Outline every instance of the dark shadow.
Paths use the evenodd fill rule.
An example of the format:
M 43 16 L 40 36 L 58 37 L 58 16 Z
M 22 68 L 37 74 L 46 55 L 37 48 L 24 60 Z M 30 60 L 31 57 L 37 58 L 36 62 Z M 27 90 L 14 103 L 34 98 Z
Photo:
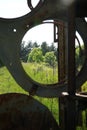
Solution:
M 57 123 L 53 117 L 51 113 L 46 106 L 45 106 L 32 97 L 26 95 L 14 93 L 10 93 L 12 94 L 4 94 L 0 95 L 0 130 L 59 130 L 58 124 Z

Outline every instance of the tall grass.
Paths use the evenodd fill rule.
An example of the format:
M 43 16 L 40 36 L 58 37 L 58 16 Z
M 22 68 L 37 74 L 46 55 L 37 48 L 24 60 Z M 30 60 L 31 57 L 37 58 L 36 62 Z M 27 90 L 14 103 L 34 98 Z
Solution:
M 37 81 L 41 83 L 48 83 L 57 82 L 57 78 L 54 78 L 55 76 L 51 76 L 53 75 L 53 71 L 51 70 L 54 70 L 50 67 L 44 66 L 46 65 L 42 65 L 42 68 L 40 64 L 27 64 L 23 63 L 23 66 L 27 74 L 29 74 L 32 78 L 32 79 Z M 28 92 L 27 92 L 19 86 L 9 72 L 6 68 L 7 67 L 3 67 L 1 68 L 0 69 L 0 94 L 9 93 L 20 93 L 27 94 L 28 96 Z M 33 97 L 36 99 L 47 107 L 48 107 L 48 108 L 52 113 L 57 122 L 58 122 L 59 117 L 57 116 L 59 115 L 58 112 L 58 99 L 56 98 L 43 98 L 35 96 Z M 42 73 L 39 71 L 43 70 L 43 72 Z M 48 73 L 48 75 L 46 74 Z M 53 81 L 53 77 L 54 79 Z M 47 78 L 46 76 L 47 75 Z
M 24 63 L 22 64 L 27 74 L 29 74 L 32 78 L 34 80 L 40 83 L 48 84 L 50 83 L 54 83 L 58 82 L 58 73 L 57 66 L 54 68 L 53 68 L 49 66 L 44 64 L 28 63 Z M 6 68 L 7 67 L 3 67 L 1 68 L 0 69 L 0 94 L 7 93 L 15 93 L 13 92 L 19 93 L 28 94 L 27 92 L 18 85 L 9 72 Z M 34 98 L 35 98 L 40 102 L 42 103 L 49 108 L 49 109 L 52 113 L 57 122 L 59 122 L 59 109 L 58 98 L 43 98 L 35 96 Z M 77 127 L 77 130 L 87 130 L 87 127 L 85 125 L 84 123 L 82 127 Z M 83 84 L 82 89 L 82 91 L 87 91 L 87 81 Z M 83 113 L 83 117 L 85 117 L 84 111 Z
M 26 92 L 18 85 L 9 72 L 6 68 L 7 67 L 3 67 L 1 68 L 0 69 L 0 94 L 9 93 L 15 93 L 13 92 L 19 93 L 23 93 L 27 94 L 27 92 Z
M 47 84 L 52 84 L 58 82 L 58 71 L 57 66 L 55 67 L 48 66 L 42 63 L 39 64 L 35 63 L 23 63 L 24 68 L 27 74 L 34 80 L 40 83 Z
M 57 67 L 58 69 L 57 64 L 54 68 L 43 63 L 38 64 L 36 63 L 22 63 L 23 66 L 27 74 L 34 80 L 40 83 L 45 84 L 52 84 L 58 82 L 58 71 Z M 46 106 L 48 107 L 48 108 L 52 113 L 57 122 L 59 122 L 59 116 L 58 118 L 59 113 L 58 98 L 43 98 L 35 96 L 35 98 Z

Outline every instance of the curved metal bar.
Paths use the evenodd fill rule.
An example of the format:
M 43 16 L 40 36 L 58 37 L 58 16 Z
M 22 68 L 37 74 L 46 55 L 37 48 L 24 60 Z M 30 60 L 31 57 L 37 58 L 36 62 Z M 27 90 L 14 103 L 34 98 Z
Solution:
M 32 0 L 27 0 L 27 3 L 30 9 L 33 10 L 34 8 L 32 4 Z M 35 7 L 40 6 L 42 5 L 40 4 L 42 4 L 44 0 L 39 0 L 38 5 Z
M 37 130 L 50 130 L 51 127 L 54 130 L 59 130 L 59 128 L 58 124 L 54 118 L 52 114 L 47 107 L 32 97 L 30 96 L 26 96 L 28 95 L 17 93 L 19 94 L 15 93 L 8 93 L 6 94 L 1 94 L 0 97 L 0 129 L 3 130 L 9 129 L 13 129 L 20 130 L 18 129 L 25 130 L 23 129 L 28 130 L 32 130 L 30 129 Z
M 85 59 L 84 64 L 81 70 L 76 78 L 76 85 L 77 89 L 82 86 L 83 82 L 84 84 L 86 80 L 87 82 L 87 35 L 86 37 L 87 31 L 87 24 L 83 18 L 77 18 L 76 21 L 76 28 L 79 33 L 81 36 L 84 42 L 85 52 L 84 51 L 85 55 Z
M 42 7 L 38 7 L 38 6 L 32 11 L 28 14 L 22 17 L 14 19 L 0 19 L 0 58 L 4 64 L 8 69 L 16 81 L 24 90 L 29 92 L 31 95 L 35 94 L 39 96 L 46 97 L 56 97 L 60 96 L 63 91 L 67 91 L 67 83 L 65 82 L 60 84 L 46 85 L 40 84 L 34 81 L 27 75 L 22 66 L 20 61 L 20 57 L 19 54 L 21 41 L 24 35 L 28 30 L 36 25 L 40 24 L 43 21 L 49 19 L 54 19 L 54 18 L 63 20 L 67 21 L 66 9 L 68 9 L 64 6 L 60 7 L 61 4 L 60 4 L 58 0 L 55 0 L 55 2 L 52 0 L 45 0 Z M 84 76 L 84 72 L 82 70 L 82 76 L 78 76 L 77 79 L 77 88 L 79 88 L 81 84 L 86 80 L 87 80 L 87 76 L 86 75 L 85 80 L 81 81 L 80 85 L 79 83 L 78 85 L 78 81 Z M 80 23 L 77 25 L 81 25 L 81 26 L 77 26 L 77 30 L 80 31 L 82 31 L 82 27 L 83 25 L 84 27 L 84 22 L 82 23 L 78 21 Z M 85 36 L 83 36 L 87 33 L 86 31 L 87 29 L 85 29 L 85 34 L 81 34 L 82 38 L 86 41 Z M 51 9 L 55 6 L 54 10 Z M 87 62 L 86 65 L 87 67 Z M 85 26 L 84 28 L 86 28 Z M 87 46 L 86 47 L 87 49 Z
M 53 6 L 53 0 L 49 1 L 50 0 L 46 0 L 42 7 L 42 8 L 35 8 L 32 12 L 27 15 L 20 18 L 14 19 L 5 19 L 1 18 L 0 21 L 0 54 L 0 58 L 4 64 L 8 69 L 16 81 L 20 86 L 31 94 L 35 94 L 39 96 L 54 97 L 60 95 L 62 91 L 66 88 L 64 84 L 46 85 L 40 84 L 34 81 L 27 75 L 22 66 L 20 60 L 19 52 L 20 50 L 20 44 L 22 39 L 24 35 L 30 28 L 35 26 L 35 25 L 39 24 L 44 20 L 47 18 L 54 16 L 54 12 L 55 13 L 57 9 L 53 11 L 52 12 L 52 7 L 57 6 L 54 4 Z M 58 1 L 57 0 L 55 1 L 56 5 Z M 39 11 L 37 10 L 39 9 Z
M 31 0 L 27 0 L 27 3 L 30 9 L 33 10 L 33 6 L 32 5 Z

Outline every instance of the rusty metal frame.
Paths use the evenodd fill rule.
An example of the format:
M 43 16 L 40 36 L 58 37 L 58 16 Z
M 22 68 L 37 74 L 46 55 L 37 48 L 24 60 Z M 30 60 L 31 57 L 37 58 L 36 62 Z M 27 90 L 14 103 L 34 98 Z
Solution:
M 0 58 L 4 64 L 8 69 L 16 81 L 21 87 L 27 91 L 32 95 L 35 94 L 39 96 L 52 96 L 50 97 L 57 95 L 58 97 L 58 92 L 62 90 L 60 89 L 63 88 L 65 89 L 65 85 L 59 85 L 62 87 L 58 87 L 58 85 L 59 84 L 51 85 L 47 85 L 39 84 L 31 79 L 32 78 L 28 76 L 24 70 L 21 64 L 19 55 L 20 45 L 22 39 L 25 33 L 30 29 L 36 25 L 37 25 L 43 22 L 43 20 L 52 19 L 56 18 L 54 14 L 57 13 L 57 8 L 59 13 L 60 12 L 59 18 L 60 16 L 62 20 L 63 19 L 67 20 L 66 13 L 66 6 L 64 9 L 65 11 L 61 11 L 61 9 L 58 9 L 59 5 L 57 3 L 59 2 L 56 0 L 54 4 L 53 0 L 47 0 L 42 3 L 41 7 L 38 7 L 38 6 L 35 8 L 28 14 L 22 17 L 17 18 L 13 19 L 8 19 L 0 18 L 0 33 L 1 39 L 0 44 L 0 48 L 2 48 L 0 51 Z M 65 12 L 65 17 L 63 17 L 63 15 Z M 55 8 L 53 11 L 52 8 L 55 7 Z
M 8 19 L 0 18 L 0 59 L 8 69 L 10 73 L 11 73 L 13 77 L 20 86 L 31 95 L 36 95 L 44 97 L 60 97 L 59 100 L 60 106 L 59 111 L 61 124 L 60 122 L 59 126 L 60 124 L 60 129 L 65 130 L 75 130 L 76 128 L 76 123 L 75 119 L 76 115 L 76 107 L 78 110 L 78 104 L 81 105 L 87 103 L 87 96 L 85 97 L 84 97 L 80 95 L 76 95 L 76 90 L 81 87 L 82 84 L 86 81 L 87 81 L 87 36 L 86 38 L 87 30 L 87 24 L 83 18 L 79 18 L 72 15 L 74 10 L 72 6 L 71 5 L 69 9 L 67 13 L 67 11 L 68 7 L 58 0 L 52 1 L 54 0 L 43 0 L 45 1 L 40 0 L 39 4 L 34 9 L 31 3 L 31 0 L 28 0 L 29 4 L 28 4 L 31 10 L 31 12 L 25 16 L 13 19 Z M 36 82 L 30 77 L 26 73 L 21 63 L 19 54 L 21 41 L 26 32 L 37 25 L 47 22 L 42 22 L 45 20 L 50 20 L 50 19 L 54 20 L 53 25 L 54 23 L 54 31 L 56 26 L 58 27 L 59 34 L 54 33 L 54 41 L 58 42 L 59 46 L 58 51 L 58 57 L 59 61 L 58 65 L 59 71 L 59 82 L 55 84 L 47 85 L 41 84 Z M 1 117 L 2 127 L 8 129 L 10 128 L 13 129 L 13 126 L 17 126 L 17 130 L 18 129 L 24 128 L 29 129 L 29 125 L 25 123 L 28 121 L 29 122 L 31 126 L 32 119 L 33 121 L 34 129 L 46 129 L 43 127 L 47 127 L 47 126 L 51 128 L 50 125 L 54 123 L 53 130 L 55 125 L 55 130 L 59 129 L 59 128 L 52 115 L 47 108 L 45 108 L 43 104 L 40 103 L 36 100 L 31 97 L 33 96 L 28 96 L 26 95 L 13 93 L 9 94 L 8 93 L 6 94 L 2 94 L 0 97 L 0 110 L 1 114 L 0 115 Z M 85 61 L 83 66 L 81 70 L 77 76 L 75 74 L 75 42 L 75 30 L 77 30 L 82 37 L 84 42 L 85 50 Z M 59 35 L 60 36 L 56 39 L 55 35 Z M 61 92 L 66 92 L 64 91 L 68 92 L 65 95 Z M 39 117 L 41 120 L 41 122 L 37 121 Z M 3 123 L 7 123 L 7 126 L 5 127 Z M 15 121 L 15 119 L 19 119 L 17 123 Z M 46 115 L 45 119 L 44 120 L 43 116 Z M 6 118 L 4 120 L 4 114 Z M 86 106 L 84 105 L 87 109 L 87 104 Z M 47 113 L 49 117 L 47 118 Z M 48 123 L 46 124 L 44 126 L 44 123 Z M 23 124 L 25 126 L 20 126 Z M 10 116 L 11 122 L 9 119 Z M 17 124 L 14 125 L 14 122 Z M 3 110 L 2 112 L 2 108 L 4 108 Z M 13 123 L 12 124 L 13 119 L 14 119 Z M 75 13 L 78 14 L 78 12 Z M 34 125 L 35 122 L 36 125 Z M 76 23 L 76 28 L 75 26 Z M 27 120 L 26 122 L 25 119 Z M 45 128 L 48 129 L 50 128 Z
M 24 90 L 29 92 L 32 95 L 36 95 L 44 97 L 57 97 L 62 95 L 60 94 L 64 91 L 67 91 L 67 86 L 66 82 L 63 82 L 63 84 L 59 83 L 55 84 L 47 85 L 40 84 L 34 81 L 27 75 L 22 66 L 20 61 L 20 57 L 19 54 L 21 41 L 26 32 L 33 27 L 40 24 L 45 20 L 53 19 L 54 20 L 60 20 L 64 22 L 67 22 L 67 6 L 57 0 L 55 0 L 55 2 L 52 0 L 44 0 L 41 4 L 37 5 L 31 12 L 24 16 L 17 18 L 12 19 L 8 19 L 0 18 L 0 58 L 1 60 L 8 69 L 16 81 Z M 78 89 L 87 79 L 87 75 L 85 75 L 87 71 L 87 51 L 86 52 L 86 58 L 84 66 L 81 71 L 79 75 L 76 78 L 76 85 Z M 85 35 L 87 31 L 87 27 L 84 21 L 83 22 L 83 18 L 76 18 L 76 30 L 78 30 L 82 37 L 84 41 L 86 44 L 86 39 Z M 83 28 L 85 28 L 85 31 L 82 33 Z M 87 49 L 87 45 L 85 44 L 85 45 L 86 51 Z M 82 78 L 83 76 L 84 78 L 84 79 Z M 53 10 L 51 9 L 54 8 Z

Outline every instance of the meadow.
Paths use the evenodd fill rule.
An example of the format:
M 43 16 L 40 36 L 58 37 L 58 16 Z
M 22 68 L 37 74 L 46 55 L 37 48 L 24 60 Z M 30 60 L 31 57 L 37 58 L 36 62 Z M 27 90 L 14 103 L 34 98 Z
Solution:
M 45 64 L 41 64 L 33 63 L 35 64 L 29 63 L 22 63 L 23 66 L 27 74 L 28 74 L 33 78 L 31 79 L 38 81 L 36 82 L 47 84 L 51 83 L 55 83 L 58 82 L 58 73 L 57 64 L 54 68 L 49 66 Z M 6 67 L 2 67 L 1 69 L 0 67 L 0 94 L 9 93 L 14 93 L 14 92 L 18 93 L 22 93 L 28 95 L 30 94 L 27 92 L 18 85 L 9 72 Z M 47 106 L 52 113 L 57 122 L 59 122 L 59 109 L 58 98 L 43 98 L 35 96 L 33 97 L 35 98 L 42 103 Z M 82 91 L 87 91 L 87 81 L 82 87 Z M 87 128 L 84 127 L 86 127 L 85 124 L 83 126 L 84 130 L 86 130 Z M 77 130 L 82 130 L 82 128 L 80 127 L 78 127 Z
M 52 76 L 51 78 L 51 75 L 53 75 L 53 69 L 50 67 L 45 66 L 47 67 L 44 68 L 43 66 L 42 68 L 40 64 L 35 65 L 37 64 L 35 64 L 23 63 L 23 66 L 27 74 L 29 74 L 32 78 L 32 79 L 37 81 L 41 83 L 48 83 L 57 82 L 58 78 L 57 80 L 57 74 L 58 74 L 56 71 L 56 77 Z M 6 67 L 2 67 L 1 69 L 0 67 L 0 94 L 9 93 L 20 93 L 28 95 L 30 94 L 27 92 L 18 85 L 9 72 Z M 35 96 L 33 97 L 36 99 L 48 107 L 48 108 L 52 113 L 58 123 L 58 117 L 59 119 L 58 114 L 59 116 L 58 111 L 58 99 L 56 98 L 43 98 Z M 42 69 L 43 68 L 43 73 L 40 72 Z M 47 68 L 48 68 L 48 77 L 47 74 Z M 45 68 L 46 71 L 44 71 Z M 37 72 L 38 70 L 38 74 Z M 42 74 L 42 78 L 41 76 Z

